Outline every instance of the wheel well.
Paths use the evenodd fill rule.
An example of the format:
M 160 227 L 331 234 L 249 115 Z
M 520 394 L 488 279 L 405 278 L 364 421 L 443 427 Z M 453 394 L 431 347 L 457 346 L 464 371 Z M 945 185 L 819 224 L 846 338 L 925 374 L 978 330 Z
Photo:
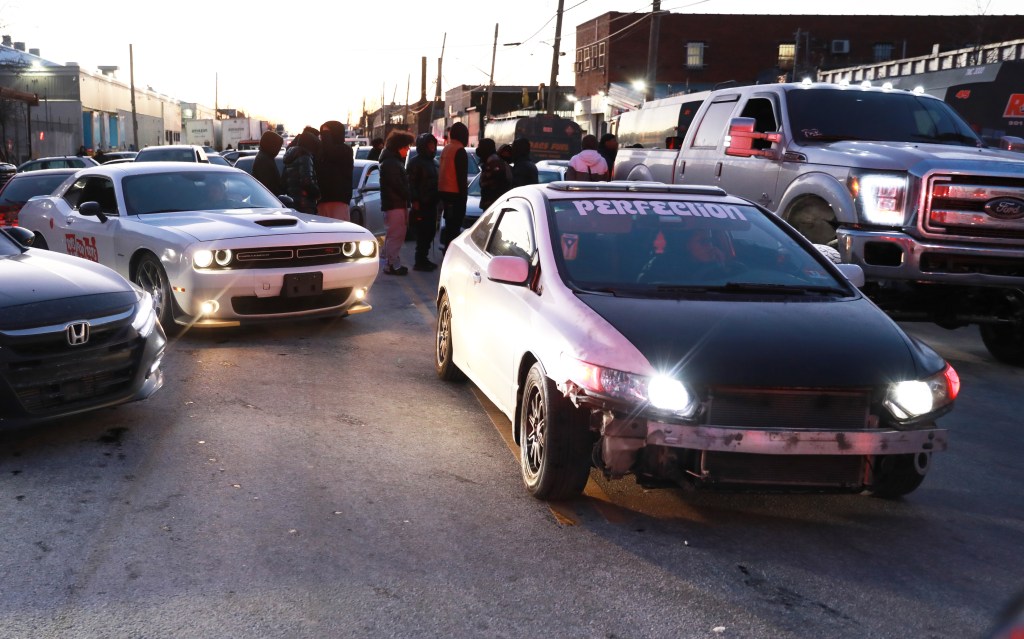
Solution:
M 652 176 L 649 169 L 646 165 L 641 164 L 634 167 L 630 170 L 626 179 L 630 181 L 652 181 Z
M 159 262 L 159 258 L 151 251 L 147 249 L 138 249 L 132 256 L 129 263 L 129 279 L 133 281 L 136 275 L 139 262 L 141 261 L 144 256 L 151 256 Z
M 818 210 L 823 212 L 827 211 L 830 216 L 835 219 L 835 213 L 830 204 L 825 200 L 815 195 L 805 195 L 794 200 L 790 205 L 784 215 L 784 219 L 788 222 L 794 213 L 806 210 Z
M 512 425 L 514 441 L 519 445 L 521 441 L 519 428 L 522 399 L 523 386 L 529 371 L 538 360 L 532 353 L 528 352 L 524 354 L 520 363 L 516 378 L 517 390 L 516 389 L 515 418 Z

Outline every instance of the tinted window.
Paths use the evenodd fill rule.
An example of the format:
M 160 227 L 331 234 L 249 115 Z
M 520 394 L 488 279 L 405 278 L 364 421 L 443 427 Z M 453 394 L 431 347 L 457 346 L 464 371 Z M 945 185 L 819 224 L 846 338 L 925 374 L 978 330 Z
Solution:
M 60 175 L 27 176 L 11 180 L 0 192 L 0 200 L 7 202 L 25 202 L 32 196 L 49 194 L 68 178 L 70 174 L 58 174 Z
M 731 115 L 736 105 L 736 100 L 724 102 L 717 102 L 710 104 L 701 121 L 696 132 L 692 146 L 699 148 L 717 148 L 725 135 Z
M 487 240 L 498 213 L 492 211 L 491 213 L 485 215 L 475 224 L 470 232 L 470 238 L 472 242 L 482 250 L 486 245 Z
M 116 196 L 113 184 L 110 179 L 96 176 L 92 177 L 85 176 L 80 178 L 65 192 L 63 199 L 74 209 L 87 202 L 97 202 L 105 214 L 112 215 L 118 215 L 118 210 Z
M 127 213 L 139 215 L 158 213 L 205 210 L 216 210 L 242 208 L 280 208 L 280 202 L 252 177 L 245 173 L 229 171 L 190 171 L 134 175 L 123 177 L 122 186 Z

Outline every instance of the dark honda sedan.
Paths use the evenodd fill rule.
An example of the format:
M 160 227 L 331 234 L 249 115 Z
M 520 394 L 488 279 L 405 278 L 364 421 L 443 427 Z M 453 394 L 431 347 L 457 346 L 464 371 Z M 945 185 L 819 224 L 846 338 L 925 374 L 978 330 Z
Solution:
M 0 427 L 14 427 L 147 398 L 164 384 L 160 366 L 166 342 L 149 294 L 135 287 L 110 268 L 82 259 L 54 252 L 30 248 L 32 233 L 17 227 L 0 228 L 0 342 Z

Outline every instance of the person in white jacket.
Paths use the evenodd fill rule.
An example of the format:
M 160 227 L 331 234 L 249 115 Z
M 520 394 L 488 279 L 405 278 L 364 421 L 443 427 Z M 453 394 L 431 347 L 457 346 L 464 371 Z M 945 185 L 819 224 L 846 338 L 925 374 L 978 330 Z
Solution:
M 610 177 L 610 168 L 604 158 L 598 151 L 598 140 L 596 136 L 589 134 L 584 136 L 581 141 L 582 151 L 570 159 L 569 166 L 565 174 L 565 180 L 594 181 L 608 181 Z

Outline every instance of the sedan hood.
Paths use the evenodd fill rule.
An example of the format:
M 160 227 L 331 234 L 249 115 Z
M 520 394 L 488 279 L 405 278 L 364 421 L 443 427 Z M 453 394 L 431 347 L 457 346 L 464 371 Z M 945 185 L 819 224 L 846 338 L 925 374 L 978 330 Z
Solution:
M 287 235 L 295 233 L 334 233 L 345 232 L 366 234 L 365 230 L 358 225 L 330 218 L 300 213 L 290 209 L 237 209 L 150 214 L 137 216 L 141 223 L 179 231 L 192 237 L 197 241 L 207 241 L 272 235 L 276 234 Z
M 871 386 L 896 380 L 917 379 L 942 369 L 944 360 L 927 347 L 911 339 L 895 323 L 864 298 L 814 302 L 752 301 L 731 298 L 727 301 L 636 299 L 580 294 L 581 300 L 611 324 L 646 357 L 656 370 L 670 370 L 678 364 L 681 378 L 698 384 L 770 387 L 804 387 L 809 388 Z
M 0 258 L 0 308 L 8 308 L 25 304 L 79 296 L 126 292 L 132 292 L 130 285 L 113 270 L 83 259 L 38 249 L 34 249 L 20 255 Z
M 1024 158 L 1021 154 L 996 149 L 937 144 L 918 144 L 902 142 L 870 142 L 844 141 L 825 144 L 803 146 L 800 150 L 807 155 L 809 163 L 879 170 L 904 171 L 909 167 L 911 172 L 920 176 L 931 170 L 944 167 L 948 170 L 954 163 L 958 170 L 992 173 L 1013 173 L 1024 176 Z

